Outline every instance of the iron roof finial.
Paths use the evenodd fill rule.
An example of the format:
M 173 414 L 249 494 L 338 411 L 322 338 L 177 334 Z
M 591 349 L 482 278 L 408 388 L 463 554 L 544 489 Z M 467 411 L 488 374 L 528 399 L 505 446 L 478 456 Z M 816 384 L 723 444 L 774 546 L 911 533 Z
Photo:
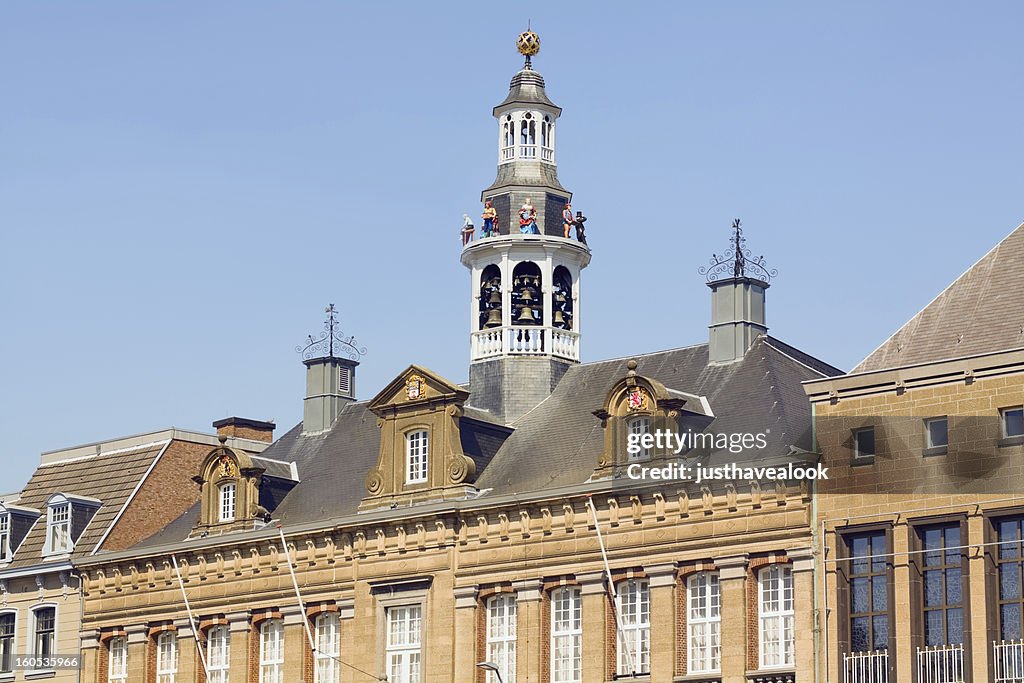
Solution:
M 296 346 L 296 352 L 301 354 L 304 361 L 319 358 L 345 358 L 351 360 L 358 361 L 367 351 L 366 347 L 359 346 L 354 336 L 345 337 L 340 331 L 335 304 L 331 303 L 325 309 L 327 317 L 323 325 L 323 332 L 320 337 L 316 338 L 312 335 L 307 335 L 307 344 Z
M 728 250 L 722 254 L 713 254 L 708 265 L 699 267 L 699 273 L 705 275 L 708 283 L 713 283 L 725 278 L 739 278 L 750 277 L 768 283 L 777 275 L 778 270 L 769 268 L 763 256 L 753 257 L 746 243 L 740 221 L 737 217 L 732 224 L 733 235 L 730 239 L 730 245 Z

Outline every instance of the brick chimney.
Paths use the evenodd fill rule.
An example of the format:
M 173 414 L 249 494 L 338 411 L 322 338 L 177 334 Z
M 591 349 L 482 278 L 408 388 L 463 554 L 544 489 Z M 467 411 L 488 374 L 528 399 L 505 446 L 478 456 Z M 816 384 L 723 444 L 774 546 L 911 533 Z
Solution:
M 230 417 L 215 421 L 211 424 L 217 431 L 218 436 L 236 437 L 269 443 L 273 441 L 273 433 L 276 427 L 276 423 L 237 417 Z

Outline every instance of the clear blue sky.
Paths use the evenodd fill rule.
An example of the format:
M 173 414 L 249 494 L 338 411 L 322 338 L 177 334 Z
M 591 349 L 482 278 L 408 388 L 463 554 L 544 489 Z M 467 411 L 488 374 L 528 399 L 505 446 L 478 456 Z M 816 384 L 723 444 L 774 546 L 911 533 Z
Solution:
M 369 398 L 408 363 L 418 362 L 456 381 L 468 378 L 468 275 L 458 261 L 461 215 L 479 213 L 478 193 L 494 179 L 497 135 L 490 113 L 521 63 L 513 42 L 529 18 L 544 44 L 536 63 L 555 102 L 564 107 L 558 142 L 559 176 L 586 215 L 594 258 L 583 279 L 583 353 L 589 361 L 699 343 L 705 339 L 710 297 L 696 268 L 725 246 L 732 218 L 742 217 L 751 248 L 780 269 L 767 301 L 772 334 L 842 368 L 850 368 L 1023 219 L 1024 175 L 1021 3 L 868 2 L 440 3 L 240 2 L 4 2 L 0 8 L 0 434 L 0 490 L 20 489 L 43 451 L 172 425 L 209 430 L 211 421 L 229 415 L 276 419 L 280 433 L 300 420 L 305 371 L 293 347 L 321 325 L 325 303 L 337 304 L 345 327 L 370 349 L 356 376 L 359 396 Z

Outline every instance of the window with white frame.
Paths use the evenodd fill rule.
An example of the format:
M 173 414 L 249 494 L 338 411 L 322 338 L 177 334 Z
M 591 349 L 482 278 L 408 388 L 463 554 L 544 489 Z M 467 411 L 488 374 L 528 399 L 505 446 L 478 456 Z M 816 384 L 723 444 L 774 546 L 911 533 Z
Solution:
M 260 627 L 260 658 L 259 683 L 283 683 L 284 661 L 284 632 L 282 619 L 270 619 L 263 622 Z
M 0 613 L 0 673 L 13 673 L 16 619 L 16 612 Z
M 227 626 L 216 626 L 209 629 L 207 636 L 207 667 L 209 671 L 208 683 L 229 683 L 230 634 Z
M 178 660 L 177 633 L 166 631 L 159 634 L 156 641 L 156 667 L 157 683 L 176 683 Z
M 232 482 L 223 484 L 219 488 L 219 522 L 230 522 L 235 519 L 236 501 L 236 484 Z
M 1003 408 L 1000 410 L 1001 418 L 1001 430 L 1003 438 L 1010 438 L 1024 436 L 1024 407 L 1016 406 L 1017 407 Z
M 417 430 L 406 435 L 406 483 L 418 483 L 427 482 L 428 476 L 429 433 L 425 430 Z
M 10 513 L 4 513 L 0 515 L 0 561 L 6 561 L 10 559 L 11 552 L 10 543 Z
M 761 570 L 758 575 L 759 637 L 760 668 L 766 668 L 792 666 L 794 662 L 794 603 L 792 570 L 788 566 L 773 564 Z
M 73 549 L 71 530 L 71 504 L 67 502 L 53 504 L 48 507 L 47 528 L 47 538 L 44 552 L 47 554 L 66 553 Z
M 315 622 L 316 658 L 315 677 L 316 683 L 338 683 L 340 670 L 338 662 L 340 657 L 340 623 L 339 616 L 332 612 L 324 612 L 317 616 Z
M 56 628 L 56 608 L 52 606 L 38 607 L 33 612 L 33 654 L 36 660 L 44 660 L 54 656 L 54 651 Z
M 421 638 L 422 608 L 418 605 L 387 608 L 386 614 L 387 628 L 386 651 L 386 670 L 387 680 L 391 683 L 421 683 Z
M 108 666 L 108 683 L 119 683 L 127 681 L 127 639 L 124 637 L 114 637 L 108 641 L 108 653 L 109 657 Z
M 617 606 L 621 627 L 621 632 L 618 639 L 618 674 L 623 675 L 650 673 L 650 612 L 649 585 L 646 580 L 630 579 L 621 584 L 617 593 Z
M 514 595 L 505 593 L 493 596 L 487 602 L 486 651 L 486 660 L 498 666 L 500 678 L 503 683 L 516 683 L 516 601 Z M 495 676 L 494 681 L 499 680 Z
M 651 449 L 642 446 L 639 440 L 644 435 L 650 433 L 650 418 L 646 416 L 641 416 L 630 419 L 627 424 L 631 442 L 635 442 L 637 451 L 636 453 L 628 453 L 629 460 L 641 460 L 649 458 L 651 454 Z
M 580 589 L 575 587 L 562 587 L 551 592 L 551 683 L 582 683 L 582 602 Z
M 720 672 L 721 650 L 721 604 L 719 578 L 716 572 L 699 572 L 687 578 L 687 656 L 689 673 L 716 673 Z

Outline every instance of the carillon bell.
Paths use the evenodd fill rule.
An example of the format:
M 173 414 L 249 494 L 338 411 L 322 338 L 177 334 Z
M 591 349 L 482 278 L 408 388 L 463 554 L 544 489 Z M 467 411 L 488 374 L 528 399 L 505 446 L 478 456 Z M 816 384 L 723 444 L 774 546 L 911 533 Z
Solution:
M 567 299 L 564 292 L 562 290 L 558 290 L 554 297 L 554 301 L 559 304 L 565 303 Z
M 565 326 L 566 321 L 563 312 L 560 310 L 555 310 L 553 316 L 553 324 L 557 326 Z
M 528 323 L 532 324 L 534 321 L 534 315 L 532 309 L 527 305 L 523 305 L 520 310 L 519 316 L 517 318 L 517 322 L 524 323 Z
M 535 297 L 533 296 L 533 292 L 531 288 L 525 288 L 521 293 L 521 300 L 524 306 L 531 304 L 535 301 Z
M 492 289 L 488 298 L 487 303 L 491 306 L 501 305 L 502 301 L 500 292 L 496 289 Z
M 485 322 L 484 326 L 489 328 L 501 326 L 502 322 L 501 308 L 491 308 L 488 313 L 488 316 Z

